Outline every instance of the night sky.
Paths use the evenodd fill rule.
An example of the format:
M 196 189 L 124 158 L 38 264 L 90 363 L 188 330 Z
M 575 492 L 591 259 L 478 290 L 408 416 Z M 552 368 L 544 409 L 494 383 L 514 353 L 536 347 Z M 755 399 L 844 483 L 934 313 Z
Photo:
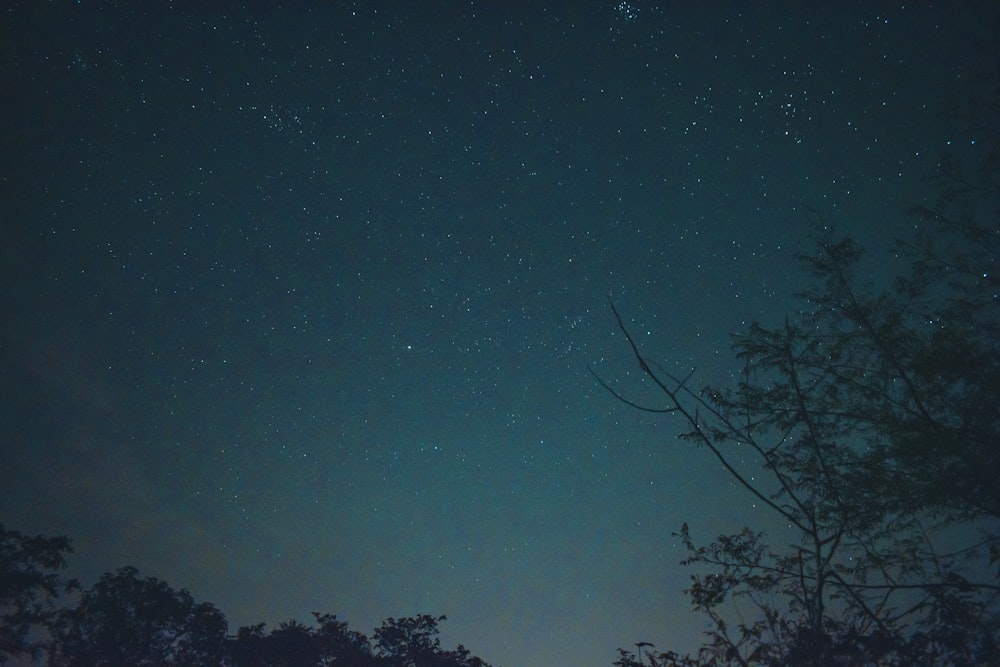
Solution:
M 605 300 L 610 293 L 645 351 L 678 373 L 697 366 L 694 385 L 726 382 L 739 367 L 728 351 L 728 337 L 754 318 L 773 324 L 794 311 L 800 276 L 794 258 L 823 219 L 866 244 L 876 261 L 892 259 L 890 239 L 906 230 L 905 207 L 934 195 L 927 178 L 948 147 L 972 147 L 976 136 L 948 110 L 982 91 L 994 62 L 991 2 L 681 3 L 624 2 L 176 3 L 24 0 L 0 9 L 0 157 L 0 521 L 10 530 L 72 537 L 71 573 L 92 584 L 100 573 L 128 564 L 218 606 L 236 627 L 331 612 L 366 634 L 386 617 L 444 613 L 443 638 L 500 667 L 611 665 L 617 648 L 648 640 L 661 649 L 694 649 L 703 625 L 681 592 L 690 580 L 675 532 L 685 520 L 698 542 L 749 522 L 782 536 L 704 451 L 676 439 L 680 420 L 634 411 L 595 383 L 588 365 L 638 401 L 658 398 L 641 380 Z

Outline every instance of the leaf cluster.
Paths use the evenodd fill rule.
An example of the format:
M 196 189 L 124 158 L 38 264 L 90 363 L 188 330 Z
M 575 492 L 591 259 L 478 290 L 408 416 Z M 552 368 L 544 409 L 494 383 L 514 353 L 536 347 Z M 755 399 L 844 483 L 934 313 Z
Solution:
M 0 523 L 0 664 L 4 664 L 10 657 L 29 656 L 35 659 L 43 650 L 43 638 L 33 633 L 36 629 L 46 627 L 54 621 L 57 613 L 55 602 L 60 596 L 77 588 L 78 584 L 72 580 L 63 580 L 58 572 L 66 567 L 66 557 L 72 550 L 68 539 L 60 537 L 27 536 L 16 531 L 7 531 Z

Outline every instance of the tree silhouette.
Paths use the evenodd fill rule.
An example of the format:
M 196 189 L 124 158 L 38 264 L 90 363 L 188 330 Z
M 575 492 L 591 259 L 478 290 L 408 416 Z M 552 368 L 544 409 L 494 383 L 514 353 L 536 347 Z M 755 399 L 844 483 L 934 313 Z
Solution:
M 262 624 L 240 628 L 236 636 L 231 642 L 232 667 L 304 667 L 308 666 L 373 667 L 383 664 L 373 654 L 368 638 L 362 633 L 349 630 L 346 622 L 337 620 L 336 615 L 313 613 L 317 627 L 310 627 L 293 620 L 282 624 L 276 629 L 265 635 Z
M 445 616 L 435 617 L 426 614 L 413 618 L 388 618 L 374 633 L 375 644 L 380 655 L 387 657 L 396 665 L 411 667 L 422 666 L 440 650 L 437 625 L 440 621 L 445 620 Z
M 825 233 L 817 239 L 815 253 L 801 258 L 811 286 L 800 294 L 801 310 L 778 327 L 753 324 L 732 343 L 743 370 L 734 387 L 692 389 L 690 376 L 678 377 L 644 356 L 613 302 L 611 310 L 639 367 L 666 401 L 654 407 L 625 397 L 601 377 L 597 379 L 619 399 L 637 408 L 678 418 L 687 426 L 683 438 L 708 450 L 740 486 L 798 534 L 792 546 L 772 544 L 764 533 L 747 529 L 699 547 L 685 523 L 678 534 L 689 555 L 682 563 L 699 566 L 687 593 L 695 609 L 708 615 L 712 628 L 697 655 L 648 654 L 654 665 L 1000 665 L 1000 378 L 1000 227 L 996 202 L 1000 201 L 1000 133 L 990 132 L 992 141 L 979 168 L 970 178 L 952 162 L 946 164 L 942 199 L 933 206 L 913 209 L 913 233 L 897 249 L 910 268 L 887 288 L 863 283 L 863 251 L 855 241 Z M 632 652 L 621 651 L 617 666 L 641 664 Z
M 266 633 L 264 623 L 239 628 L 235 635 L 228 635 L 226 618 L 213 604 L 196 602 L 187 590 L 174 590 L 165 582 L 152 577 L 142 577 L 135 567 L 124 567 L 102 576 L 94 586 L 81 592 L 73 607 L 56 606 L 62 593 L 81 589 L 74 580 L 64 581 L 56 571 L 66 566 L 65 555 L 71 551 L 68 538 L 28 537 L 0 526 L 0 664 L 27 656 L 34 664 L 47 654 L 47 663 L 59 667 L 201 667 L 490 667 L 461 645 L 450 651 L 441 648 L 438 625 L 446 617 L 425 615 L 388 619 L 374 631 L 374 642 L 332 614 L 314 612 L 312 626 L 291 620 Z
M 312 629 L 294 620 L 280 624 L 278 628 L 266 635 L 263 630 L 264 624 L 241 628 L 233 645 L 234 666 L 242 667 L 291 667 L 301 665 L 319 665 L 322 656 L 321 649 Z
M 438 623 L 446 619 L 445 615 L 437 617 L 424 614 L 416 617 L 386 619 L 380 627 L 374 631 L 375 644 L 379 655 L 393 667 L 488 667 L 487 663 L 472 655 L 460 644 L 455 651 L 442 651 L 440 645 Z
M 221 664 L 226 654 L 226 620 L 223 614 L 209 603 L 196 603 L 186 590 L 175 591 L 164 582 L 154 578 L 141 578 L 134 567 L 125 567 L 102 576 L 92 588 L 84 592 L 77 606 L 62 613 L 58 626 L 58 638 L 52 654 L 52 663 L 66 667 L 119 667 L 147 665 L 178 666 Z
M 16 531 L 7 531 L 0 523 L 0 664 L 6 663 L 9 659 L 27 655 L 35 659 L 41 654 L 49 631 L 58 611 L 55 602 L 62 594 L 77 588 L 76 581 L 62 579 L 58 571 L 66 567 L 66 557 L 72 550 L 69 540 L 63 537 L 26 536 Z
M 349 630 L 346 622 L 338 620 L 335 615 L 314 613 L 314 617 L 318 627 L 314 632 L 322 648 L 323 654 L 332 661 L 328 664 L 339 665 L 348 665 L 352 667 L 367 667 L 379 664 L 373 656 L 370 641 L 363 633 Z

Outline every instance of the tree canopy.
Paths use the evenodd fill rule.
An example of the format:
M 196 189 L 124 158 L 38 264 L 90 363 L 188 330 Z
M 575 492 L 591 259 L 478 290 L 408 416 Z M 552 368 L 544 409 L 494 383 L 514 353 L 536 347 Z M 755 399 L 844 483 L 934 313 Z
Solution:
M 708 616 L 711 629 L 697 654 L 622 650 L 616 665 L 977 665 L 1000 664 L 1000 247 L 1000 133 L 993 131 L 980 163 L 971 171 L 945 160 L 939 177 L 940 201 L 910 209 L 912 228 L 896 250 L 908 268 L 893 280 L 879 282 L 865 267 L 864 249 L 856 240 L 826 230 L 817 236 L 814 251 L 800 257 L 809 286 L 799 294 L 800 310 L 775 326 L 755 322 L 732 340 L 742 372 L 733 386 L 693 388 L 691 377 L 672 374 L 641 351 L 614 302 L 610 307 L 635 360 L 666 402 L 652 407 L 623 395 L 602 377 L 597 379 L 620 400 L 640 409 L 666 413 L 684 423 L 682 438 L 707 450 L 749 495 L 792 528 L 798 539 L 778 545 L 763 532 L 747 528 L 700 546 L 686 523 L 677 533 L 695 570 L 687 593 L 694 609 Z
M 92 587 L 81 591 L 78 582 L 63 579 L 59 571 L 66 566 L 65 555 L 72 551 L 68 538 L 29 537 L 0 527 L 0 664 L 25 656 L 57 667 L 165 667 L 169 666 L 266 667 L 490 667 L 460 644 L 455 650 L 445 650 L 438 639 L 439 625 L 447 617 L 426 615 L 386 619 L 370 638 L 331 614 L 314 612 L 311 626 L 292 619 L 267 632 L 263 623 L 240 628 L 230 636 L 225 615 L 210 603 L 197 602 L 187 590 L 176 590 L 160 579 L 143 576 L 132 566 L 104 574 Z M 79 591 L 74 603 L 64 594 Z
M 72 550 L 69 540 L 63 537 L 28 536 L 16 531 L 7 531 L 0 523 L 0 665 L 9 659 L 27 655 L 35 659 L 44 649 L 44 631 L 56 620 L 58 608 L 55 603 L 61 595 L 77 587 L 76 581 L 62 579 L 58 571 L 66 567 L 66 557 Z

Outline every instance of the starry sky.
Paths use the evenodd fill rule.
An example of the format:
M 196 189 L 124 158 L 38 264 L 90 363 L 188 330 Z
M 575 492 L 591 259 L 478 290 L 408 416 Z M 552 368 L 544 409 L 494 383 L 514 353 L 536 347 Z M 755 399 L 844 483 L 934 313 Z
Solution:
M 617 648 L 648 640 L 661 649 L 694 649 L 703 625 L 681 593 L 688 581 L 675 531 L 686 521 L 700 542 L 747 523 L 770 525 L 706 454 L 674 439 L 683 424 L 621 405 L 593 380 L 589 366 L 636 399 L 653 401 L 606 306 L 611 294 L 643 348 L 670 370 L 697 367 L 694 384 L 725 383 L 737 367 L 728 350 L 728 337 L 753 319 L 776 323 L 793 311 L 800 278 L 794 259 L 822 219 L 861 239 L 876 260 L 891 259 L 890 239 L 906 230 L 905 206 L 929 197 L 927 179 L 944 150 L 976 140 L 948 109 L 980 91 L 995 57 L 991 2 L 875 3 L 432 2 L 137 3 L 5 2 L 0 15 L 3 132 L 0 136 L 0 519 L 8 528 L 74 539 L 71 573 L 88 581 L 126 563 L 218 606 L 236 627 L 330 612 L 366 633 L 388 616 L 444 613 L 443 643 L 462 644 L 497 667 L 611 665 Z

